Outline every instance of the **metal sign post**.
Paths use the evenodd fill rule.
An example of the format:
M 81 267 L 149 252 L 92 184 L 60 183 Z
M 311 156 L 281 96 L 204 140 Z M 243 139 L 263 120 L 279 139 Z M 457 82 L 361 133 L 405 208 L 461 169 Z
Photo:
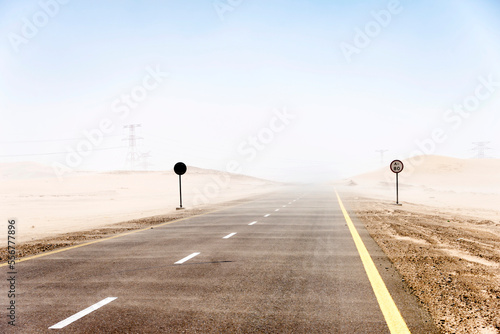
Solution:
M 399 205 L 399 200 L 398 202 L 399 198 L 398 189 L 399 188 L 398 183 L 398 177 L 399 173 L 396 173 L 396 204 Z M 182 208 L 182 205 L 181 206 Z
M 396 175 L 396 205 L 403 205 L 399 203 L 399 198 L 398 187 L 399 189 L 398 180 L 398 176 L 400 172 L 404 169 L 404 164 L 399 160 L 395 160 L 391 162 L 390 167 L 391 171 L 395 173 Z
M 186 173 L 187 169 L 186 165 L 184 163 L 180 162 L 179 162 L 174 166 L 174 171 L 178 176 L 179 174 L 179 183 L 180 203 L 180 207 L 176 209 L 179 210 L 183 209 L 182 202 L 182 183 L 181 179 L 182 175 Z
M 181 175 L 179 175 L 179 185 L 180 201 L 180 208 L 182 208 L 182 183 L 181 179 L 182 179 Z

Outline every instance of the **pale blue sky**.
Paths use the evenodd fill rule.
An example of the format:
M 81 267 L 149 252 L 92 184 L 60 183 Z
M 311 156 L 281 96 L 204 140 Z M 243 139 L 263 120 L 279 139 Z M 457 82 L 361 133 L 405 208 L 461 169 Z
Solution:
M 471 142 L 486 140 L 497 150 L 491 154 L 500 155 L 500 94 L 495 91 L 455 128 L 443 119 L 446 111 L 476 92 L 481 77 L 500 82 L 500 5 L 495 1 L 400 1 L 401 13 L 391 15 L 389 23 L 348 61 L 340 49 L 343 42 L 353 44 L 357 28 L 362 30 L 374 19 L 371 13 L 387 9 L 391 1 L 276 1 L 244 0 L 220 19 L 212 1 L 66 1 L 51 18 L 43 13 L 43 5 L 57 0 L 4 1 L 0 2 L 0 111 L 3 121 L 0 126 L 0 162 L 28 160 L 50 164 L 54 162 L 65 163 L 67 149 L 77 147 L 83 132 L 98 128 L 101 119 L 110 119 L 116 128 L 77 167 L 83 169 L 122 169 L 127 149 L 106 149 L 125 146 L 123 124 L 141 123 L 139 149 L 151 152 L 153 169 L 169 169 L 179 159 L 190 165 L 224 170 L 228 161 L 235 160 L 241 164 L 243 173 L 270 178 L 288 179 L 335 178 L 377 167 L 379 159 L 376 149 L 388 149 L 387 158 L 406 158 L 418 149 L 417 141 L 426 140 L 435 128 L 443 128 L 448 138 L 437 145 L 433 153 L 465 158 L 473 155 Z M 113 102 L 142 82 L 149 68 L 158 68 L 170 75 L 123 119 L 113 112 Z M 251 159 L 237 148 L 248 145 L 248 137 L 259 134 L 274 117 L 273 110 L 285 108 L 296 117 Z M 15 48 L 10 40 L 15 36 L 23 38 L 25 19 L 33 24 L 36 16 L 49 18 L 45 25 Z M 56 152 L 61 154 L 33 155 Z

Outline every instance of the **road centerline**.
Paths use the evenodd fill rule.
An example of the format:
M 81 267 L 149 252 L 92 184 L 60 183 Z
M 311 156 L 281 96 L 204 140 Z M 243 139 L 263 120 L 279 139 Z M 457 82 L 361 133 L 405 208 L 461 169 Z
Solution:
M 195 252 L 176 262 L 173 264 L 182 264 L 187 261 L 191 259 L 200 254 L 200 252 Z
M 253 225 L 257 223 L 257 221 L 254 221 L 248 224 L 249 225 Z
M 21 258 L 15 262 L 18 263 L 35 259 L 75 249 L 96 244 L 110 240 L 134 234 L 136 233 L 148 231 L 154 228 L 165 226 L 187 220 L 194 218 L 206 216 L 214 213 L 222 211 L 242 205 L 241 203 L 224 208 L 215 210 L 200 214 L 182 218 L 176 219 L 169 221 L 157 224 L 150 227 L 138 229 L 104 238 L 78 244 L 58 249 L 51 251 L 41 253 L 34 255 Z M 8 262 L 3 262 L 5 263 L 0 263 L 0 267 L 8 266 Z
M 227 239 L 232 237 L 233 236 L 237 234 L 236 232 L 232 233 L 231 233 L 227 235 L 224 237 L 223 238 L 223 239 Z
M 98 309 L 107 304 L 117 299 L 117 297 L 108 297 L 97 303 L 75 314 L 56 324 L 48 328 L 51 329 L 61 329 L 74 322 Z

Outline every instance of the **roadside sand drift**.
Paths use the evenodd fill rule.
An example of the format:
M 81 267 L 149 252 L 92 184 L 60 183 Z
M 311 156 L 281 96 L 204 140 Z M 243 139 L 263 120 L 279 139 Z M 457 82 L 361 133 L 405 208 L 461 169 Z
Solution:
M 44 238 L 63 233 L 85 230 L 134 219 L 164 214 L 174 211 L 179 204 L 179 194 L 178 177 L 173 171 L 159 172 L 128 172 L 124 171 L 106 172 L 82 172 L 74 173 L 60 180 L 51 173 L 50 167 L 31 163 L 0 164 L 0 174 L 2 185 L 0 192 L 2 200 L 2 225 L 6 225 L 8 219 L 15 218 L 18 226 L 17 237 L 22 242 Z M 183 177 L 183 206 L 188 208 L 201 207 L 238 199 L 270 191 L 279 185 L 265 180 L 192 167 L 188 167 L 188 171 Z

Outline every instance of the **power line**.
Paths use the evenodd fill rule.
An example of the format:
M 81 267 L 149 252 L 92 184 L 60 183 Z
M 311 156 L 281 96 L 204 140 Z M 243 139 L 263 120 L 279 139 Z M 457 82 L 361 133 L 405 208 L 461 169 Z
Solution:
M 33 143 L 52 142 L 69 141 L 80 140 L 84 140 L 88 139 L 84 137 L 80 137 L 78 138 L 71 138 L 53 139 L 37 140 L 17 141 L 8 141 L 0 142 L 0 144 L 9 144 L 28 143 Z M 103 137 L 113 137 L 120 136 L 122 135 L 103 135 Z
M 33 156 L 41 156 L 48 155 L 67 154 L 68 152 L 69 151 L 65 151 L 63 152 L 59 152 L 39 153 L 26 154 L 10 155 L 0 155 L 0 157 L 14 157 Z M 91 151 L 98 151 L 109 150 L 127 148 L 126 146 L 120 146 L 120 147 L 100 148 L 96 148 Z M 74 152 L 78 153 L 85 152 L 83 153 L 88 153 L 88 151 L 74 151 Z

